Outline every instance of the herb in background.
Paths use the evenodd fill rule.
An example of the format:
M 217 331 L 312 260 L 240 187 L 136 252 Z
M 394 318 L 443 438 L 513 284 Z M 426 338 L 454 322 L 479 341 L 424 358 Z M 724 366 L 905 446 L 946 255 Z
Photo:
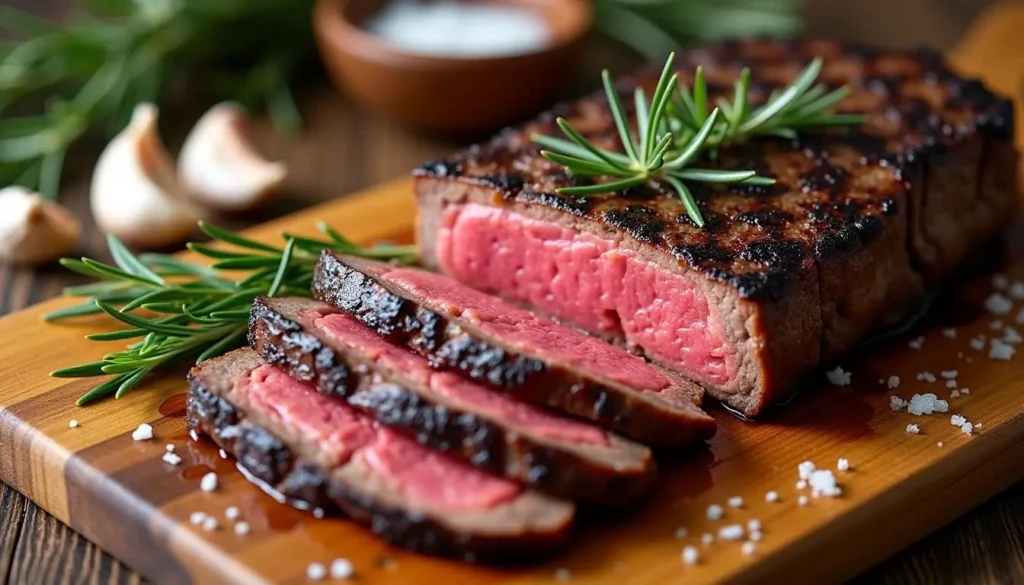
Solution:
M 735 83 L 733 100 L 716 99 L 717 107 L 712 109 L 702 68 L 696 69 L 692 90 L 682 85 L 674 71 L 675 54 L 671 53 L 667 60 L 649 104 L 641 87 L 635 89 L 635 131 L 629 126 L 628 113 L 620 100 L 607 70 L 601 75 L 610 111 L 619 135 L 622 152 L 599 148 L 578 132 L 562 117 L 555 121 L 570 140 L 535 134 L 531 139 L 550 150 L 541 150 L 543 157 L 563 166 L 574 176 L 611 179 L 590 185 L 560 188 L 557 192 L 575 195 L 592 195 L 615 192 L 660 181 L 668 184 L 679 196 L 692 220 L 701 228 L 705 223 L 687 182 L 761 184 L 774 184 L 774 179 L 757 176 L 753 170 L 718 170 L 689 167 L 704 150 L 714 152 L 718 146 L 760 135 L 770 135 L 792 138 L 799 132 L 817 128 L 861 123 L 861 115 L 833 114 L 830 110 L 850 92 L 846 86 L 829 92 L 824 85 L 814 85 L 823 64 L 817 58 L 802 71 L 788 87 L 771 95 L 763 105 L 752 109 L 749 96 L 750 70 L 745 68 Z
M 101 360 L 52 372 L 52 376 L 67 378 L 110 376 L 79 399 L 79 406 L 112 395 L 119 398 L 159 367 L 189 359 L 201 361 L 242 345 L 246 338 L 250 308 L 256 296 L 309 296 L 315 265 L 321 251 L 326 249 L 366 257 L 410 263 L 418 256 L 416 246 L 383 245 L 367 248 L 357 246 L 323 224 L 320 229 L 327 239 L 311 239 L 283 234 L 286 242 L 282 248 L 267 245 L 201 222 L 200 227 L 208 236 L 230 247 L 212 247 L 205 244 L 190 244 L 188 248 L 215 261 L 210 267 L 160 254 L 133 255 L 113 236 L 107 238 L 115 266 L 87 258 L 61 260 L 64 267 L 99 280 L 95 283 L 67 288 L 64 294 L 88 299 L 81 304 L 56 311 L 45 317 L 50 321 L 103 312 L 126 325 L 126 329 L 89 335 L 89 339 L 97 341 L 135 340 L 126 349 L 105 355 Z M 223 271 L 248 271 L 245 277 L 234 277 Z
M 215 98 L 230 98 L 251 107 L 265 105 L 278 128 L 292 131 L 301 123 L 287 84 L 296 68 L 311 56 L 310 12 L 314 0 L 96 0 L 90 4 L 90 12 L 74 14 L 67 22 L 55 23 L 29 16 L 9 7 L 0 7 L 0 29 L 14 36 L 12 41 L 0 47 L 0 187 L 15 183 L 56 198 L 63 160 L 68 147 L 89 132 L 109 138 L 126 125 L 136 104 L 143 102 L 164 103 L 174 91 L 197 88 Z

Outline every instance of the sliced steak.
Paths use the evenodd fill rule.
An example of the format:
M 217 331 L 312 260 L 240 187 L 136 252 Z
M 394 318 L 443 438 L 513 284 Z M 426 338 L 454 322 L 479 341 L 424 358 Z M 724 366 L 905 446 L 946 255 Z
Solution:
M 700 166 L 752 169 L 778 180 L 770 187 L 691 185 L 707 225 L 697 228 L 674 193 L 657 185 L 594 197 L 562 196 L 555 190 L 582 182 L 543 158 L 531 134 L 562 136 L 555 119 L 562 116 L 601 148 L 621 148 L 603 93 L 558 106 L 533 121 L 444 160 L 428 163 L 415 173 L 420 213 L 418 235 L 424 265 L 608 339 L 705 384 L 712 395 L 752 416 L 785 394 L 820 363 L 841 354 L 872 330 L 894 322 L 918 303 L 926 287 L 946 277 L 974 248 L 1007 225 L 1017 204 L 1011 104 L 977 82 L 955 76 L 936 53 L 925 51 L 884 51 L 833 42 L 754 40 L 707 45 L 682 54 L 676 63 L 683 83 L 690 84 L 695 66 L 703 66 L 712 98 L 729 95 L 743 66 L 752 67 L 751 96 L 754 106 L 788 83 L 816 55 L 825 58 L 820 80 L 832 88 L 848 83 L 852 91 L 837 109 L 866 115 L 864 125 L 804 135 L 794 140 L 766 137 L 719 149 L 717 161 L 700 161 Z M 633 88 L 655 84 L 659 72 L 650 68 L 616 84 L 627 108 L 633 110 Z
M 367 411 L 381 424 L 402 432 L 428 447 L 456 456 L 475 466 L 561 498 L 604 503 L 620 503 L 634 499 L 646 492 L 656 474 L 650 449 L 594 426 L 550 413 L 452 373 L 433 370 L 426 359 L 383 338 L 351 316 L 321 302 L 302 298 L 274 299 L 259 296 L 254 303 L 250 323 L 250 343 L 263 359 L 289 373 L 294 378 L 313 383 L 322 393 L 347 400 L 351 406 Z
M 313 286 L 314 296 L 341 309 L 392 342 L 422 354 L 437 369 L 454 371 L 531 403 L 546 406 L 591 421 L 645 442 L 678 447 L 711 437 L 716 423 L 694 403 L 700 387 L 664 374 L 639 357 L 470 288 L 450 278 L 417 269 L 394 267 L 383 263 L 325 252 L 318 263 Z
M 507 479 L 494 477 L 434 451 L 388 429 L 377 427 L 369 417 L 264 363 L 253 350 L 243 348 L 196 366 L 189 375 L 188 416 L 189 426 L 208 435 L 254 477 L 289 498 L 329 510 L 340 509 L 389 542 L 420 552 L 480 561 L 494 561 L 547 555 L 565 544 L 574 514 L 574 505 L 527 491 Z

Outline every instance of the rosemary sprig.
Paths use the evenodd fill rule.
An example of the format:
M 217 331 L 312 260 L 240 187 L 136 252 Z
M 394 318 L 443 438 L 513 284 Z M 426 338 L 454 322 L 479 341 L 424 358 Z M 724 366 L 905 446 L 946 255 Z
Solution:
M 642 88 L 634 90 L 636 130 L 629 127 L 627 113 L 606 69 L 601 76 L 622 152 L 600 148 L 578 132 L 562 117 L 555 122 L 570 140 L 535 134 L 531 138 L 546 149 L 540 152 L 545 158 L 563 166 L 574 176 L 604 179 L 589 185 L 560 188 L 558 192 L 566 194 L 591 195 L 616 192 L 632 187 L 659 182 L 668 184 L 679 196 L 692 220 L 702 228 L 704 221 L 687 182 L 770 185 L 775 179 L 757 176 L 754 170 L 723 170 L 688 167 L 705 150 L 713 156 L 719 146 L 759 135 L 771 135 L 792 138 L 799 132 L 817 128 L 861 123 L 861 116 L 831 113 L 830 109 L 848 95 L 849 89 L 845 87 L 829 92 L 824 85 L 813 85 L 822 68 L 822 60 L 814 59 L 785 90 L 773 93 L 763 105 L 751 109 L 749 91 L 751 72 L 745 67 L 735 84 L 732 102 L 719 97 L 711 110 L 703 69 L 697 67 L 692 90 L 682 85 L 674 71 L 675 53 L 669 55 L 649 104 Z
M 83 303 L 50 313 L 44 319 L 54 321 L 76 316 L 105 313 L 124 324 L 127 328 L 86 336 L 95 341 L 135 340 L 124 349 L 104 356 L 101 360 L 54 371 L 51 376 L 66 378 L 111 376 L 78 399 L 79 406 L 110 395 L 118 397 L 137 386 L 151 371 L 192 357 L 200 362 L 244 343 L 252 301 L 258 296 L 309 296 L 315 263 L 322 249 L 367 257 L 412 262 L 418 253 L 415 246 L 380 245 L 368 248 L 357 246 L 324 224 L 318 226 L 327 239 L 313 239 L 284 234 L 284 248 L 264 244 L 202 222 L 199 227 L 208 235 L 228 247 L 212 247 L 205 244 L 189 244 L 190 249 L 215 261 L 210 267 L 160 254 L 133 255 L 113 236 L 107 238 L 114 265 L 90 259 L 64 259 L 60 262 L 71 270 L 98 279 L 96 283 L 66 288 L 65 295 L 87 298 Z M 240 270 L 250 273 L 241 277 L 224 272 Z

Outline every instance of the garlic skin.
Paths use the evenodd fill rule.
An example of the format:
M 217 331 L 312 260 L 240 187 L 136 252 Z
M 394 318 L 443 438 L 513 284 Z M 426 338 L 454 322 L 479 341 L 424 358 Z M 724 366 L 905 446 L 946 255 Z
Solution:
M 34 264 L 52 261 L 65 255 L 74 247 L 82 231 L 81 223 L 64 207 L 50 201 L 41 195 L 19 186 L 12 186 L 0 190 L 0 259 L 7 262 L 22 264 Z
M 91 208 L 95 221 L 102 230 L 117 237 L 127 245 L 137 248 L 154 248 L 176 243 L 186 238 L 195 226 L 200 214 L 189 202 L 184 190 L 177 179 L 173 163 L 159 135 L 157 127 L 158 111 L 154 105 L 145 103 L 137 105 L 129 125 L 109 143 L 99 158 L 93 174 L 91 188 Z
M 282 162 L 271 162 L 262 157 L 254 148 L 250 139 L 250 125 L 245 111 L 236 103 L 224 102 L 213 107 L 199 120 L 186 139 L 178 159 L 180 180 L 192 198 L 203 206 L 216 210 L 235 212 L 248 210 L 267 201 L 279 190 L 287 175 L 287 166 Z

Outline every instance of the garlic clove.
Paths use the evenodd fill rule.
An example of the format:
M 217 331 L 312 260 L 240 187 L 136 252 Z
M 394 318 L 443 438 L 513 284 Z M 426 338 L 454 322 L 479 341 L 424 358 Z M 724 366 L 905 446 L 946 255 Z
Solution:
M 19 186 L 12 186 L 0 190 L 0 259 L 11 263 L 32 264 L 52 261 L 68 253 L 75 245 L 82 231 L 81 223 L 64 207 L 48 200 L 39 194 Z
M 186 139 L 179 157 L 179 178 L 191 196 L 203 206 L 223 211 L 244 211 L 265 202 L 279 190 L 287 175 L 287 166 L 282 162 L 271 162 L 262 157 L 254 148 L 250 139 L 250 125 L 244 110 L 235 103 L 225 102 L 213 107 L 199 120 Z
M 100 156 L 93 174 L 91 189 L 91 208 L 96 222 L 103 231 L 114 235 L 130 246 L 141 248 L 161 247 L 181 241 L 193 230 L 200 214 L 191 204 L 177 178 L 173 163 L 162 142 L 157 129 L 158 110 L 153 104 L 141 104 L 135 107 L 129 126 L 111 141 Z

